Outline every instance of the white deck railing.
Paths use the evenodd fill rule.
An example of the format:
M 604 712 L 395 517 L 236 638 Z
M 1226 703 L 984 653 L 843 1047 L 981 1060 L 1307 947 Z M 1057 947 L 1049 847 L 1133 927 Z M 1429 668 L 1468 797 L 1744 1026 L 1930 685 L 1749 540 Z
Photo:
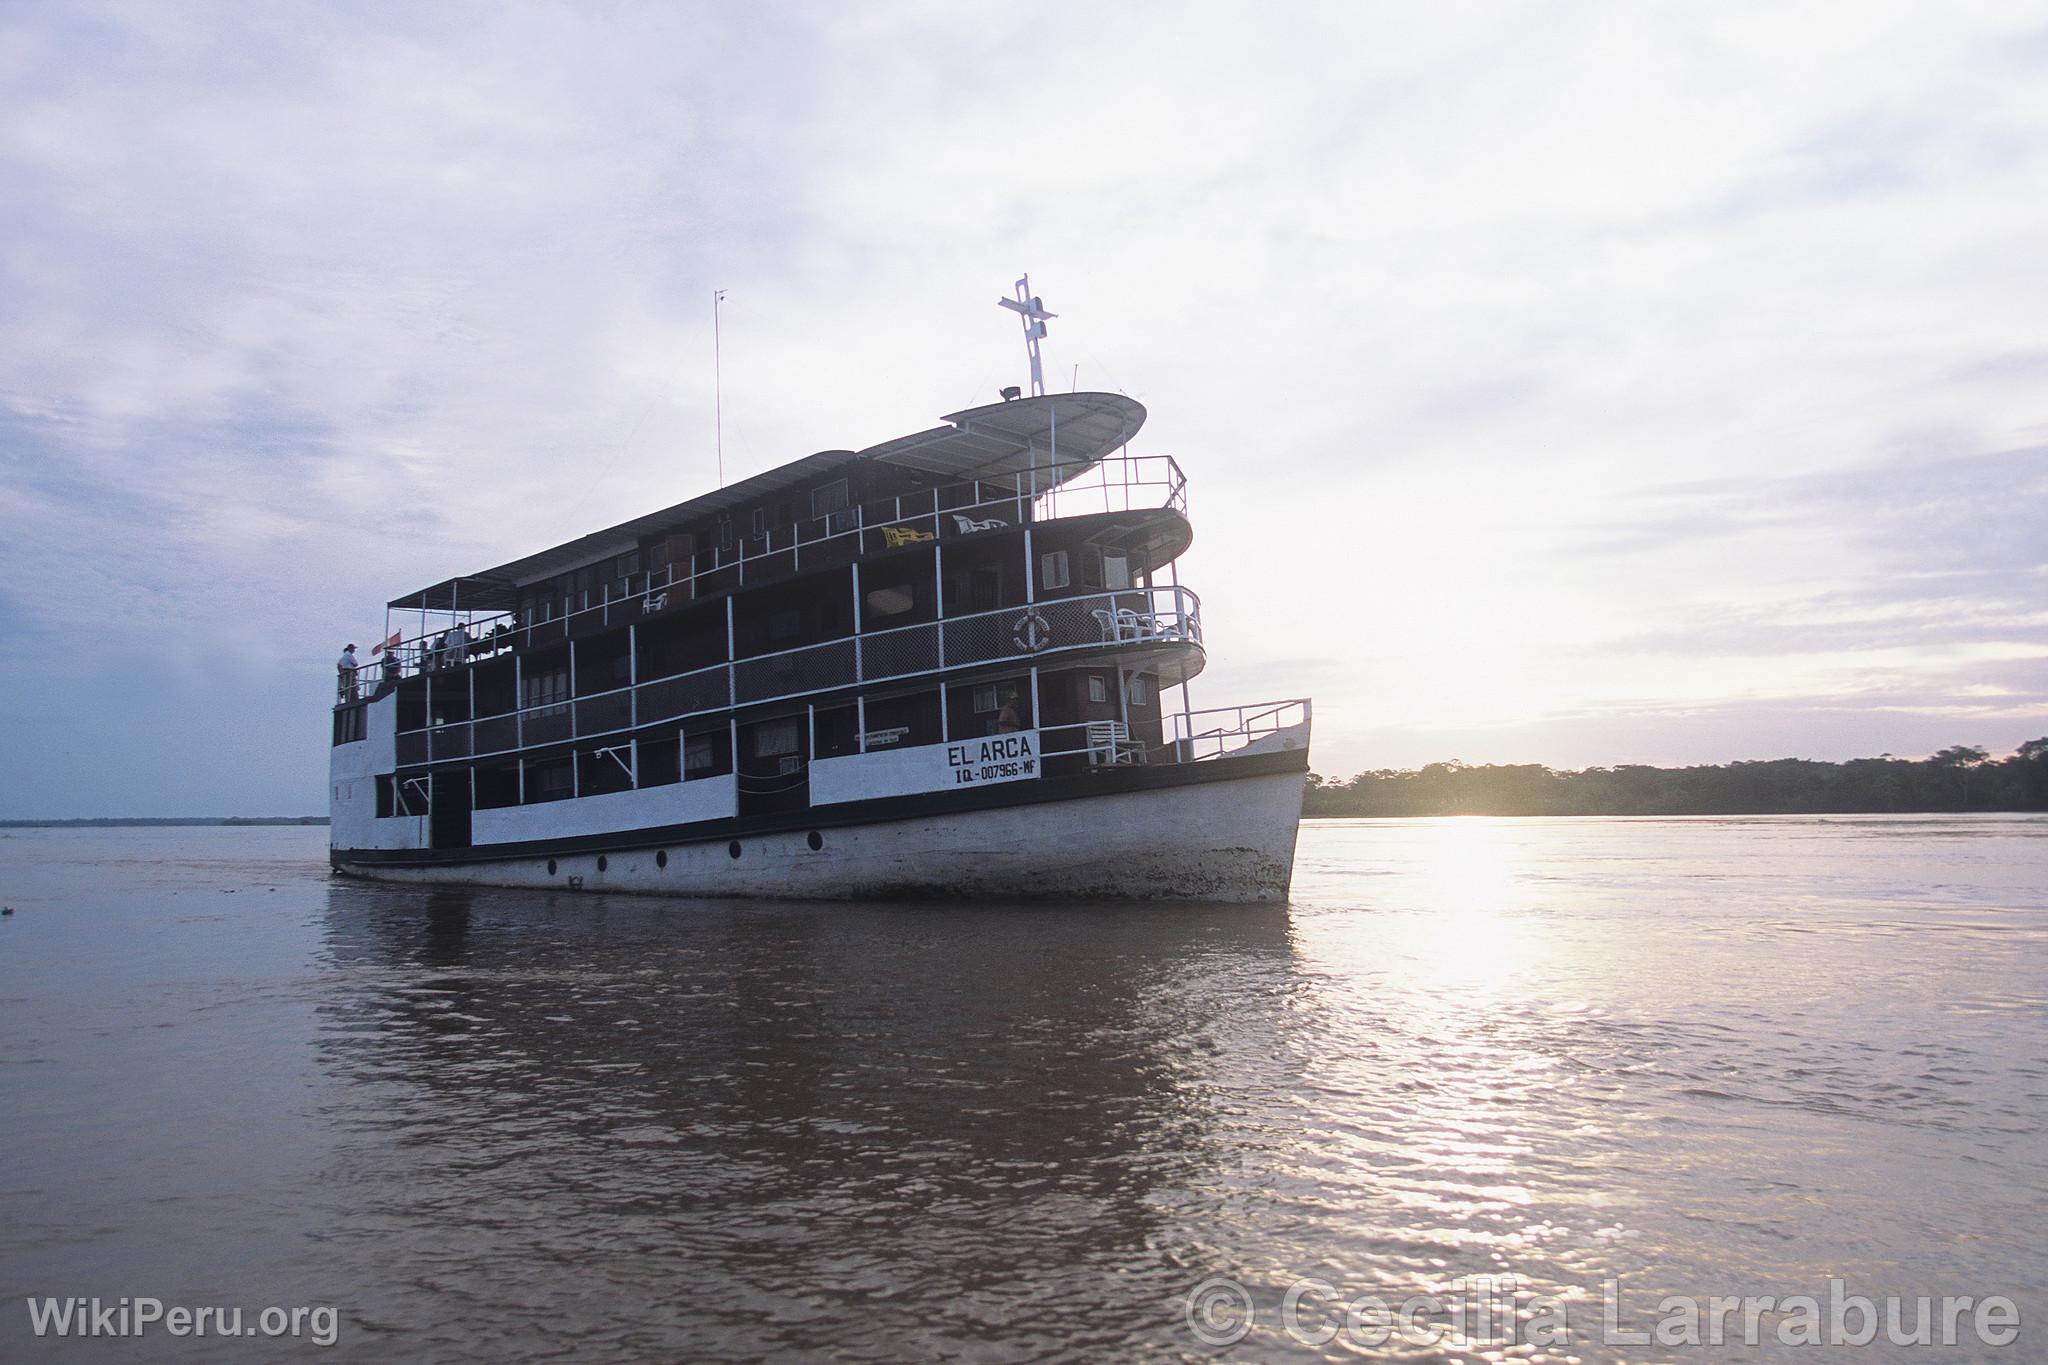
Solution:
M 1201 645 L 1200 601 L 1191 588 L 1167 586 L 1102 592 L 1021 605 L 859 635 L 728 662 L 587 695 L 558 699 L 505 713 L 399 731 L 400 761 L 407 764 L 514 752 L 537 745 L 608 737 L 649 725 L 745 705 L 793 699 L 855 686 L 911 680 L 966 667 L 1008 662 L 1021 670 L 1074 652 L 1164 644 Z M 467 682 L 469 671 L 456 670 L 434 677 Z
M 849 507 L 841 511 L 770 528 L 764 536 L 735 536 L 732 547 L 699 551 L 687 567 L 666 566 L 602 584 L 597 599 L 565 614 L 522 624 L 511 611 L 465 615 L 468 640 L 459 652 L 437 644 L 449 631 L 429 631 L 401 640 L 391 649 L 401 677 L 489 657 L 513 648 L 638 618 L 696 598 L 699 582 L 719 576 L 729 586 L 746 586 L 750 566 L 758 579 L 766 560 L 789 560 L 789 572 L 801 571 L 806 550 L 816 557 L 829 551 L 836 565 L 864 553 L 985 529 L 998 529 L 1102 513 L 1166 507 L 1187 514 L 1186 478 L 1170 455 L 1105 458 L 1072 480 L 1034 494 L 1028 488 L 1038 474 L 1054 475 L 1061 466 L 1043 466 L 1018 472 L 1023 491 L 1005 493 L 975 480 Z M 364 663 L 364 682 L 373 682 L 381 675 L 383 654 Z
M 1183 761 L 1199 761 L 1239 753 L 1307 747 L 1312 711 L 1311 699 L 1301 698 L 1171 714 L 1167 745 Z

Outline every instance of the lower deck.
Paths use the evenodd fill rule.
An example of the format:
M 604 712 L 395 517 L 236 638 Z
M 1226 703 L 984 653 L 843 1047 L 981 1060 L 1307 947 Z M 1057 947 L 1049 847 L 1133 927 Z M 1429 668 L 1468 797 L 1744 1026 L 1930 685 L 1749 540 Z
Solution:
M 1183 764 L 1108 767 L 1063 778 L 993 781 L 951 790 L 872 795 L 791 813 L 750 818 L 733 815 L 629 828 L 620 827 L 457 849 L 334 848 L 332 865 L 350 875 L 429 884 L 523 886 L 683 895 L 818 899 L 931 897 L 1164 899 L 1251 902 L 1286 899 L 1307 759 L 1305 743 Z

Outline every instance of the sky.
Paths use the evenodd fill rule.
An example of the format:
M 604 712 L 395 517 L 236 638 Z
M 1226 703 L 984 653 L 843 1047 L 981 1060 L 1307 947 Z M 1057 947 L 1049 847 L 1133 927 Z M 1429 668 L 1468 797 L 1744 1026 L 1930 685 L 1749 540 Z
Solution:
M 1201 594 L 1210 657 L 1194 705 L 1313 696 L 1316 770 L 1335 775 L 1446 760 L 1592 765 L 1924 753 L 1962 742 L 2004 752 L 2048 730 L 2048 15 L 2010 4 L 773 4 L 106 4 L 14 0 L 0 25 L 0 818 L 323 811 L 334 654 L 378 638 L 387 599 L 686 498 L 715 484 L 712 291 L 728 291 L 720 317 L 727 477 L 922 429 L 1025 378 L 1016 320 L 993 303 L 1025 271 L 1057 317 L 1044 348 L 1050 385 L 1129 393 L 1152 414 L 1132 453 L 1173 455 L 1187 472 L 1196 537 L 1180 576 Z

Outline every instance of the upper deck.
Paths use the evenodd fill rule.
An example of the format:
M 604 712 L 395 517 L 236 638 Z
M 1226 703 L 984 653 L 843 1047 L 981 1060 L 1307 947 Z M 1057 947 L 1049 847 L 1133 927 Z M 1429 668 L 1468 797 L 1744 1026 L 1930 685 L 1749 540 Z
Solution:
M 706 494 L 474 574 L 447 579 L 391 600 L 389 608 L 441 612 L 514 610 L 525 590 L 631 559 L 650 570 L 684 562 L 692 575 L 822 538 L 818 522 L 834 535 L 847 529 L 846 512 L 861 507 L 865 524 L 879 526 L 882 501 L 944 490 L 974 489 L 972 499 L 939 510 L 963 510 L 985 502 L 1027 502 L 1081 476 L 1133 437 L 1145 420 L 1144 406 L 1120 394 L 1078 393 L 1008 401 L 947 415 L 945 425 L 862 449 L 819 452 Z
M 952 416 L 951 425 L 856 452 L 824 452 L 702 497 L 474 575 L 446 580 L 388 603 L 392 611 L 419 611 L 418 634 L 398 632 L 397 669 L 402 675 L 607 629 L 759 584 L 934 543 L 1046 523 L 1091 519 L 1087 535 L 1154 566 L 1171 562 L 1188 544 L 1185 477 L 1170 456 L 1106 457 L 1105 442 L 1125 439 L 1143 420 L 1143 407 L 1119 395 L 1079 394 L 1009 402 Z M 462 628 L 452 649 L 444 638 L 458 622 Z M 948 470 L 972 477 L 943 481 Z

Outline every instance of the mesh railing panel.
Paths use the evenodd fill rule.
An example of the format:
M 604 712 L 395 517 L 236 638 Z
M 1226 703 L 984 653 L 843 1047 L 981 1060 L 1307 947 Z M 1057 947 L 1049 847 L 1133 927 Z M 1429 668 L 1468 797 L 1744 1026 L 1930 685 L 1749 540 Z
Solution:
M 576 731 L 578 735 L 592 735 L 625 728 L 631 724 L 630 698 L 628 693 L 621 691 L 576 701 Z
M 639 688 L 638 719 L 643 723 L 724 707 L 730 703 L 727 668 L 722 665 L 716 667 L 644 684 Z
M 528 746 L 555 742 L 569 738 L 571 733 L 571 724 L 567 706 L 563 705 L 558 710 L 551 707 L 545 712 L 530 712 L 523 718 L 523 742 Z
M 517 748 L 518 734 L 516 718 L 511 716 L 490 717 L 476 722 L 474 739 L 476 751 L 481 754 Z
M 843 640 L 741 663 L 735 667 L 736 702 L 747 702 L 853 684 L 854 680 L 854 653 L 852 640 Z
M 438 727 L 430 732 L 432 736 L 431 747 L 432 757 L 437 761 L 470 756 L 471 749 L 471 727 L 467 724 L 454 724 Z
M 1117 613 L 1107 597 L 1092 596 L 1078 599 L 1061 599 L 945 622 L 945 659 L 948 666 L 1031 657 L 1049 650 L 1111 642 L 1117 638 Z M 1117 602 L 1135 611 L 1144 605 L 1148 594 L 1141 591 L 1116 594 Z

